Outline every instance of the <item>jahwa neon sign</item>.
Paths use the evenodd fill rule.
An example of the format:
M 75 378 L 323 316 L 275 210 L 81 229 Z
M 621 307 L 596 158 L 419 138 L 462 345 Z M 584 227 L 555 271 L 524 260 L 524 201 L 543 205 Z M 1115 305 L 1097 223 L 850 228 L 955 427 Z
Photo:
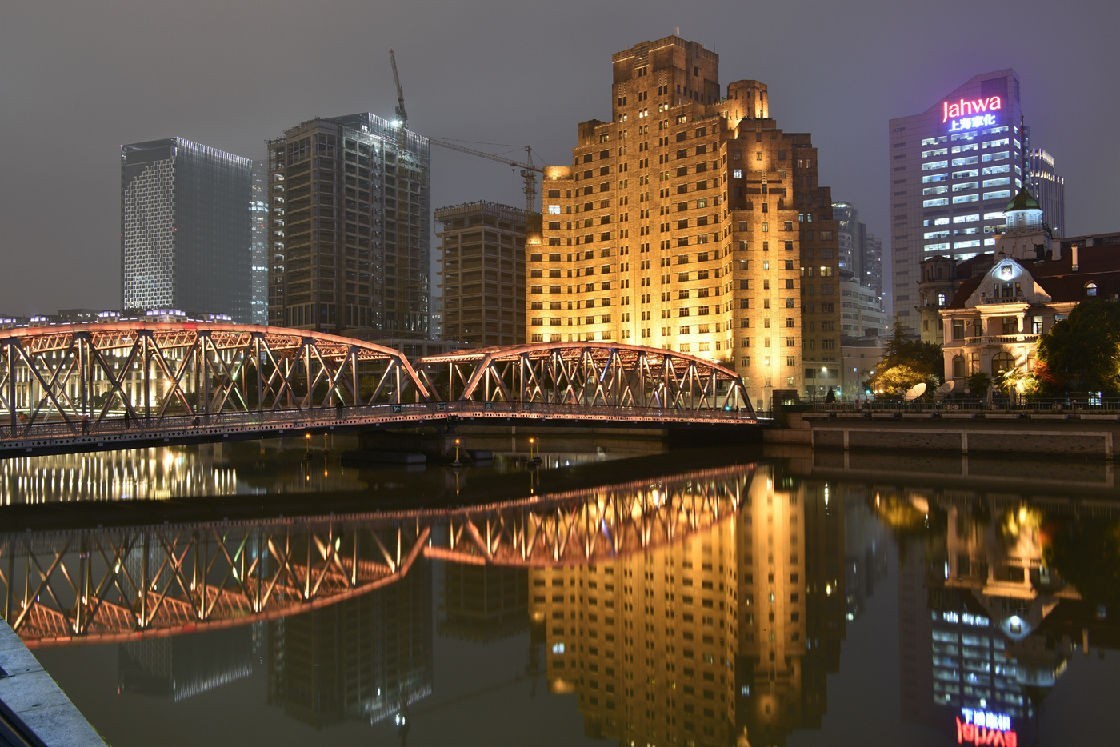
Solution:
M 971 745 L 975 747 L 1018 747 L 1018 735 L 1011 727 L 1011 718 L 1005 714 L 996 714 L 964 708 L 960 716 L 955 717 L 957 745 Z
M 942 122 L 949 125 L 950 131 L 969 130 L 996 125 L 996 118 L 993 112 L 1002 110 L 1002 98 L 998 96 L 992 96 L 975 99 L 961 99 L 956 102 L 944 101 L 942 105 L 943 117 Z

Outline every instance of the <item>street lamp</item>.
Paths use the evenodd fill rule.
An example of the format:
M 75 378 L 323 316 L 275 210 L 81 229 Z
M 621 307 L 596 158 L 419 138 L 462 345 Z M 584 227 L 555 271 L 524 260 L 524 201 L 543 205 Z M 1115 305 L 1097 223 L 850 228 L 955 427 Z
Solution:
M 461 438 L 456 437 L 453 442 L 455 453 L 454 459 L 452 463 L 454 467 L 455 466 L 461 466 L 460 457 Z

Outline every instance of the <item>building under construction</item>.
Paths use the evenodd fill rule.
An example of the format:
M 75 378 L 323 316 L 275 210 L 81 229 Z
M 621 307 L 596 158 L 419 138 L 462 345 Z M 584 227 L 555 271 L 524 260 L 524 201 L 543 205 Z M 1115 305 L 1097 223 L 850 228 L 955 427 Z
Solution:
M 345 334 L 366 339 L 427 338 L 428 332 L 430 233 L 430 165 L 429 140 L 398 123 L 367 113 L 314 119 L 293 127 L 268 143 L 270 267 L 269 294 L 269 323 L 275 325 Z

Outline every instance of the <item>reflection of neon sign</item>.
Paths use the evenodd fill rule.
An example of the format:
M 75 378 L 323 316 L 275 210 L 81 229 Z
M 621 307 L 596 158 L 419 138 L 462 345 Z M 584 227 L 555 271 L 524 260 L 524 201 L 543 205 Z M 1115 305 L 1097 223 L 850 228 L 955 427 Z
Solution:
M 963 708 L 960 716 L 956 717 L 957 745 L 965 745 L 1001 747 L 1018 747 L 1018 734 L 1011 729 L 1011 719 L 1009 715 Z
M 950 131 L 968 130 L 996 125 L 996 117 L 992 112 L 1002 110 L 1002 99 L 998 96 L 990 97 L 966 100 L 962 98 L 957 102 L 943 102 L 943 123 L 948 123 Z

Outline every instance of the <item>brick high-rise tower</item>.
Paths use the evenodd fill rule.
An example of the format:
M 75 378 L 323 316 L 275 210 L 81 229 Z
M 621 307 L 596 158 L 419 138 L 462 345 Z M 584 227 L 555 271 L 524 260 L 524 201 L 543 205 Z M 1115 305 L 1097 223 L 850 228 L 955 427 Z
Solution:
M 527 267 L 527 331 L 530 341 L 614 340 L 677 350 L 732 366 L 743 376 L 754 402 L 769 407 L 772 392 L 787 390 L 818 396 L 839 383 L 839 306 L 836 229 L 829 190 L 817 184 L 817 153 L 808 135 L 783 133 L 769 115 L 766 85 L 750 80 L 731 83 L 724 98 L 718 80 L 718 56 L 694 42 L 674 36 L 639 44 L 613 56 L 612 120 L 581 122 L 571 165 L 546 167 L 541 247 L 530 245 Z

